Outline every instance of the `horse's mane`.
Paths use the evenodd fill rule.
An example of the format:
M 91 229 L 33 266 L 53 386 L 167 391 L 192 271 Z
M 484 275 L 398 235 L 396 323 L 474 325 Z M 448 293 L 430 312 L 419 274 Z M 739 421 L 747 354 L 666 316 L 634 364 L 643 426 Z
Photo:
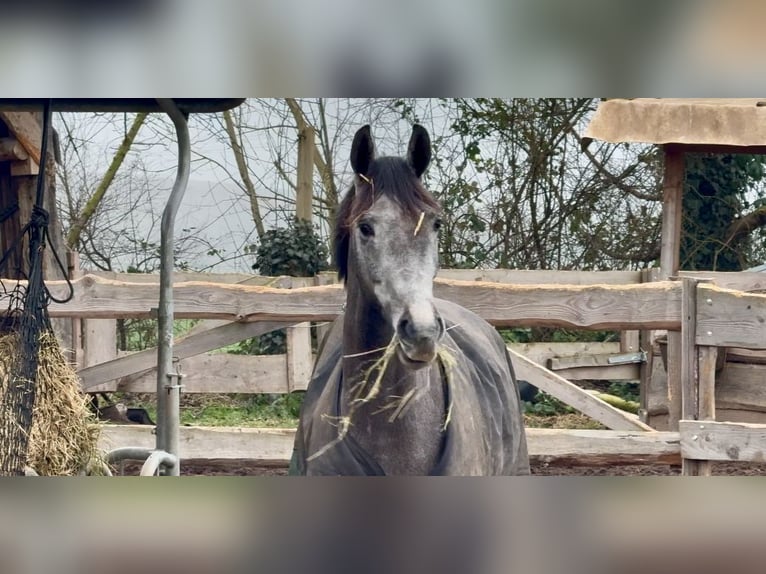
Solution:
M 425 187 L 404 159 L 397 157 L 382 157 L 373 160 L 366 176 L 356 176 L 355 184 L 350 187 L 340 205 L 337 213 L 334 238 L 334 253 L 339 279 L 343 281 L 347 278 L 350 231 L 353 224 L 379 197 L 385 196 L 393 200 L 402 210 L 405 216 L 415 219 L 423 212 L 429 213 L 441 211 L 441 206 Z

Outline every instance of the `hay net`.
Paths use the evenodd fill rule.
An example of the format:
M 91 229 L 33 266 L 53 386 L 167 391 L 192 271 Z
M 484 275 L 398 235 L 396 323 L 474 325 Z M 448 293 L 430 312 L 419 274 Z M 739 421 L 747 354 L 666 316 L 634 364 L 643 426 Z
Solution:
M 49 317 L 48 306 L 51 301 L 66 303 L 74 294 L 70 283 L 68 296 L 63 299 L 55 299 L 43 282 L 43 257 L 46 246 L 51 244 L 48 233 L 49 217 L 43 206 L 46 161 L 40 161 L 36 199 L 29 221 L 8 244 L 8 248 L 0 259 L 0 310 L 5 312 L 0 321 L 0 476 L 24 475 L 28 466 L 38 474 L 75 474 L 82 469 L 95 451 L 95 435 L 89 427 L 90 418 L 85 395 L 81 393 L 77 376 L 59 346 Z M 50 106 L 48 102 L 43 113 L 43 133 L 40 158 L 47 158 L 47 143 L 50 130 Z M 18 203 L 0 212 L 0 224 L 18 212 Z M 59 256 L 51 247 L 55 261 L 66 278 L 66 270 Z

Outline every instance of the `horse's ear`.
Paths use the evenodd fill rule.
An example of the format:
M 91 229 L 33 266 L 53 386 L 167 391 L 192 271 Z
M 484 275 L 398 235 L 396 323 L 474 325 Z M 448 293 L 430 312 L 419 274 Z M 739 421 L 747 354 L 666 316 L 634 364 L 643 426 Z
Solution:
M 355 174 L 367 175 L 370 166 L 375 157 L 375 148 L 371 133 L 371 129 L 370 125 L 365 125 L 357 131 L 352 142 L 351 153 L 351 164 Z
M 408 146 L 407 161 L 410 166 L 414 170 L 417 177 L 421 177 L 430 163 L 431 157 L 431 146 L 430 137 L 426 129 L 418 124 L 414 124 L 412 134 Z

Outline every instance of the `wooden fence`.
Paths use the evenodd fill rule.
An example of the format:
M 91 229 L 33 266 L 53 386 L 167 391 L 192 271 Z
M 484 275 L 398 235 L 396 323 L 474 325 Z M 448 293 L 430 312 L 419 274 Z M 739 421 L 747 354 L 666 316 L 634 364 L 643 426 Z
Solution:
M 639 418 L 613 408 L 566 380 L 579 378 L 636 379 L 647 371 L 647 364 L 614 364 L 595 359 L 624 351 L 618 344 L 591 344 L 587 358 L 580 349 L 545 344 L 512 347 L 519 376 L 605 424 L 611 431 L 569 431 L 529 429 L 530 455 L 552 463 L 613 464 L 620 462 L 669 463 L 701 458 L 708 460 L 760 460 L 764 452 L 747 445 L 758 444 L 758 431 L 740 422 L 714 423 L 710 405 L 716 401 L 714 347 L 765 348 L 766 295 L 742 293 L 764 289 L 766 277 L 758 273 L 703 274 L 715 283 L 690 286 L 693 280 L 650 282 L 651 274 L 613 272 L 457 271 L 444 271 L 435 283 L 435 295 L 464 305 L 497 326 L 543 326 L 628 331 L 668 330 L 681 333 L 683 343 L 682 385 L 683 419 L 671 432 L 656 432 Z M 177 342 L 173 354 L 181 358 L 187 392 L 289 392 L 305 388 L 312 366 L 306 321 L 330 321 L 338 315 L 343 299 L 342 288 L 323 279 L 302 279 L 178 274 L 174 290 L 176 317 L 205 319 L 195 332 Z M 87 336 L 119 317 L 151 317 L 158 298 L 157 276 L 115 275 L 109 276 L 86 275 L 75 281 L 75 298 L 65 305 L 51 304 L 50 315 L 82 321 L 84 367 L 80 371 L 85 390 L 153 391 L 155 386 L 152 370 L 157 355 L 153 350 L 94 363 Z M 211 429 L 188 427 L 181 430 L 181 458 L 245 458 L 285 464 L 292 447 L 292 429 Z M 289 325 L 292 341 L 286 356 L 256 357 L 207 354 L 212 350 Z M 104 435 L 105 446 L 152 446 L 154 438 L 149 427 L 114 426 Z M 724 386 L 730 412 L 756 413 L 764 401 L 760 390 L 737 391 L 732 385 Z M 691 474 L 709 471 L 705 463 L 684 462 L 685 470 Z M 650 406 L 653 390 L 642 391 L 642 405 Z M 666 402 L 679 397 L 668 397 L 672 385 L 666 384 Z M 64 285 L 50 284 L 54 292 Z M 556 373 L 542 364 L 561 369 Z M 746 443 L 735 442 L 747 434 Z

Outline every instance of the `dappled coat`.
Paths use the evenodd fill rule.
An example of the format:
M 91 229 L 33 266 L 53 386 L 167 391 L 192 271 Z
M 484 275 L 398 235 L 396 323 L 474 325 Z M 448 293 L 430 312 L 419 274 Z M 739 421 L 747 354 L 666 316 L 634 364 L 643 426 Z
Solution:
M 434 300 L 447 328 L 443 343 L 455 359 L 450 383 L 447 387 L 447 400 L 453 402 L 451 417 L 445 432 L 443 450 L 431 475 L 529 475 L 529 463 L 518 389 L 510 359 L 503 340 L 491 326 L 472 312 L 445 300 Z M 342 379 L 342 360 L 343 316 L 337 319 L 322 345 L 305 397 L 289 474 L 304 475 L 384 475 L 383 470 L 370 453 L 365 452 L 349 433 L 343 439 L 314 460 L 307 461 L 308 457 L 336 439 L 338 435 L 337 418 L 339 413 Z M 435 363 L 431 368 L 439 368 Z

